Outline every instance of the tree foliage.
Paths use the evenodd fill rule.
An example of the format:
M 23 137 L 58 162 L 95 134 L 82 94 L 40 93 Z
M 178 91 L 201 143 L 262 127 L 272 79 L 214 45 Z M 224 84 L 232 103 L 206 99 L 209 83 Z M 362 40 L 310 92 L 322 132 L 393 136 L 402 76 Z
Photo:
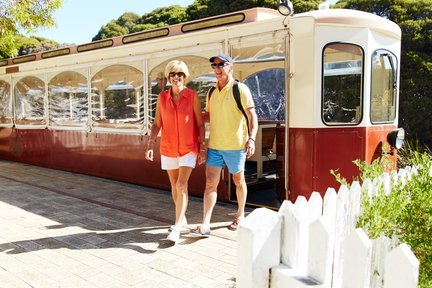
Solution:
M 24 1 L 8 0 L 0 0 L 0 50 L 2 55 L 9 56 L 13 56 L 17 55 L 18 47 L 16 39 L 19 35 L 20 30 L 29 33 L 34 33 L 38 27 L 52 27 L 54 24 L 54 20 L 52 14 L 55 10 L 61 7 L 63 0 L 28 0 Z
M 102 39 L 110 38 L 118 36 L 125 35 L 129 33 L 129 31 L 127 27 L 123 27 L 116 22 L 117 21 L 112 20 L 101 28 L 96 36 L 92 38 L 92 41 L 94 41 Z
M 263 7 L 276 9 L 276 4 L 277 2 L 273 0 L 248 0 L 242 1 L 220 0 L 197 0 L 187 8 L 187 13 L 190 20 L 195 20 L 207 17 L 214 16 L 222 14 L 255 7 Z

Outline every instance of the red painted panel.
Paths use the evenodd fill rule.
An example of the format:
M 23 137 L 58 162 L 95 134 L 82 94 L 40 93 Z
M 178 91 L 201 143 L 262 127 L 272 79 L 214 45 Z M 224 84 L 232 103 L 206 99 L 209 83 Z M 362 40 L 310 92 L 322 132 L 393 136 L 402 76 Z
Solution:
M 303 195 L 308 199 L 313 191 L 320 192 L 323 196 L 328 187 L 332 187 L 338 190 L 340 185 L 330 173 L 330 170 L 337 170 L 346 179 L 350 182 L 359 176 L 359 171 L 353 161 L 357 159 L 371 163 L 373 159 L 377 158 L 381 156 L 381 148 L 387 141 L 387 137 L 388 133 L 396 129 L 396 125 L 382 125 L 370 127 L 353 127 L 331 128 L 313 129 L 291 128 L 289 131 L 289 193 L 289 199 L 294 202 L 298 196 Z
M 169 180 L 165 172 L 160 169 L 160 157 L 157 146 L 155 146 L 155 162 L 145 160 L 145 147 L 148 136 L 121 134 L 99 133 L 91 132 L 38 129 L 32 130 L 0 128 L 0 159 L 15 161 L 46 167 L 112 179 L 162 189 L 170 190 Z M 189 191 L 191 195 L 203 196 L 205 181 L 205 165 L 199 165 L 193 171 L 190 180 Z M 219 198 L 227 200 L 227 192 Z
M 340 185 L 329 171 L 336 170 L 346 179 L 350 182 L 359 175 L 359 170 L 353 161 L 358 159 L 365 160 L 365 128 L 345 128 L 341 129 L 337 128 L 335 129 L 317 129 L 315 135 L 315 158 L 313 186 L 313 190 L 320 192 L 323 196 L 328 187 L 332 187 L 338 190 Z
M 294 201 L 300 194 L 308 198 L 312 192 L 312 182 L 313 174 L 312 176 L 314 143 L 313 142 L 313 129 L 299 129 L 291 128 L 289 131 L 289 167 L 287 176 L 289 180 L 289 200 Z
M 323 196 L 328 187 L 333 187 L 337 190 L 340 186 L 329 171 L 337 169 L 342 176 L 349 180 L 358 175 L 358 168 L 351 162 L 357 159 L 364 159 L 365 149 L 365 128 L 345 128 L 332 128 L 312 129 L 290 128 L 290 168 L 289 182 L 290 192 L 289 199 L 293 201 L 300 195 L 304 196 L 308 199 L 313 192 L 320 192 Z
M 369 164 L 375 159 L 380 157 L 382 153 L 382 148 L 385 142 L 387 144 L 387 135 L 392 131 L 397 129 L 397 125 L 393 125 L 385 126 L 382 125 L 378 126 L 367 127 L 366 129 L 368 137 L 366 143 L 366 160 Z M 396 159 L 394 155 L 393 159 L 396 164 Z M 389 148 L 385 150 L 389 152 Z

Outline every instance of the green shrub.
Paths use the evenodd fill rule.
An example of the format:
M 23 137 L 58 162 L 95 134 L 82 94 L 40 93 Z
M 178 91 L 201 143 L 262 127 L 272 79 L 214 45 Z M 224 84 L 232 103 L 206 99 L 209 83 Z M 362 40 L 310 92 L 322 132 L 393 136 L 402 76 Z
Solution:
M 357 223 L 357 227 L 362 228 L 370 238 L 375 239 L 381 236 L 394 237 L 409 245 L 420 262 L 419 288 L 432 288 L 432 164 L 430 150 L 422 153 L 411 150 L 405 151 L 404 162 L 409 163 L 415 173 L 411 173 L 410 180 L 392 182 L 390 191 L 386 193 L 382 186 L 372 198 L 363 192 L 361 206 L 362 212 Z M 371 179 L 377 179 L 382 176 L 384 171 L 389 171 L 389 158 L 384 154 L 381 159 L 377 160 L 370 164 L 359 161 L 355 161 L 361 172 L 360 180 Z M 347 181 L 333 171 L 332 172 L 341 184 Z

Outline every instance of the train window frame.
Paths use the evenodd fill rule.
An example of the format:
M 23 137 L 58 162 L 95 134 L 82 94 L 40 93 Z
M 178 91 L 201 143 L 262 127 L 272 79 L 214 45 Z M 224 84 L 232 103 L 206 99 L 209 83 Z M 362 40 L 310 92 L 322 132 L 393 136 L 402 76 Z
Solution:
M 11 80 L 10 79 L 0 78 L 0 127 L 9 127 L 7 128 L 13 127 L 14 123 L 13 97 Z
M 106 64 L 91 67 L 90 106 L 90 126 L 92 131 L 103 131 L 120 133 L 125 132 L 131 132 L 142 133 L 145 121 L 144 113 L 144 109 L 141 103 L 144 103 L 145 99 L 143 88 L 144 75 L 142 61 L 136 61 L 134 62 L 126 62 Z M 114 105 L 107 106 L 107 100 Z M 102 90 L 103 94 L 97 94 Z M 94 100 L 99 97 L 99 101 Z M 98 87 L 100 84 L 105 86 Z M 106 95 L 107 90 L 110 94 Z M 113 109 L 108 110 L 109 106 Z M 134 81 L 137 85 L 133 85 Z
M 88 69 L 66 69 L 55 73 L 51 73 L 47 84 L 48 86 L 47 92 L 48 96 L 48 129 L 68 129 L 89 130 L 89 100 L 88 75 Z M 58 90 L 57 92 L 53 90 Z
M 16 78 L 13 86 L 14 115 L 15 127 L 26 129 L 43 129 L 47 127 L 47 101 L 46 99 L 47 95 L 46 74 L 33 74 L 31 75 L 23 75 L 22 77 Z M 40 93 L 36 93 L 38 89 L 33 89 L 32 82 L 36 82 L 40 81 L 41 86 L 36 88 L 41 88 Z M 34 92 L 28 93 L 19 93 L 21 88 L 25 89 L 30 88 L 26 91 L 32 90 Z M 23 84 L 22 83 L 25 79 L 27 83 Z M 30 101 L 25 101 L 27 97 Z M 38 99 L 34 99 L 36 95 Z M 28 109 L 24 109 L 26 105 Z M 37 110 L 43 110 L 40 112 Z
M 386 49 L 381 48 L 375 50 L 371 55 L 371 72 L 370 112 L 370 119 L 371 123 L 375 125 L 393 123 L 396 121 L 397 115 L 397 104 L 398 99 L 397 94 L 398 69 L 399 69 L 397 56 L 390 51 Z M 385 105 L 377 105 L 378 102 L 377 95 L 380 95 L 380 98 L 386 100 L 385 92 L 381 91 L 383 93 L 375 93 L 375 84 L 378 79 L 375 74 L 376 69 L 373 68 L 377 67 L 376 63 L 382 63 L 382 61 L 378 61 L 378 62 L 374 59 L 375 55 L 381 51 L 381 55 L 388 56 L 382 59 L 388 59 L 388 62 L 380 66 L 385 66 L 391 69 L 384 69 L 391 72 L 386 74 L 388 79 L 383 79 L 384 77 L 379 78 L 386 81 L 389 84 L 387 88 L 388 92 L 392 91 L 392 95 L 387 94 L 387 99 L 391 101 L 380 101 L 384 104 L 393 104 L 388 106 L 392 109 L 386 109 L 389 113 L 383 116 L 387 116 L 387 120 L 382 118 L 377 120 L 373 117 L 381 115 L 385 112 Z M 385 84 L 381 85 L 384 86 Z
M 321 119 L 325 126 L 354 126 L 358 125 L 362 122 L 364 115 L 364 89 L 365 57 L 365 52 L 361 46 L 353 43 L 343 42 L 332 42 L 325 45 L 322 50 L 321 84 Z M 328 108 L 326 102 L 331 100 L 327 100 L 327 95 L 330 94 L 326 92 L 326 73 L 329 76 L 344 76 L 359 75 L 360 79 L 347 79 L 347 81 L 356 81 L 358 92 L 355 98 L 350 101 L 357 105 L 347 108 L 335 102 L 333 106 L 339 107 L 339 110 Z M 332 46 L 346 46 L 346 50 L 340 49 L 343 47 L 337 47 L 340 51 L 344 51 L 349 56 L 350 50 L 354 51 L 355 48 L 359 53 L 357 57 L 354 57 L 356 53 L 352 53 L 351 61 L 348 56 L 344 61 L 340 61 L 326 62 L 326 49 Z M 350 99 L 341 94 L 336 96 L 341 99 L 345 98 L 347 103 Z M 339 81 L 335 81 L 341 87 L 343 83 L 339 78 Z M 334 119 L 337 120 L 342 119 L 342 121 L 329 121 Z M 351 119 L 351 121 L 346 121 L 342 118 Z M 339 70 L 339 72 L 330 70 L 333 66 L 333 70 Z

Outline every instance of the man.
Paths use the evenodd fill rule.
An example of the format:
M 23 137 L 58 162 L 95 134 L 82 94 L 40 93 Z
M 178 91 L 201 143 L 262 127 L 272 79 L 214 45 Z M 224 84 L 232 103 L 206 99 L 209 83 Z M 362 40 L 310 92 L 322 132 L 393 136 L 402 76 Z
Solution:
M 207 95 L 207 101 L 206 110 L 210 116 L 210 132 L 209 145 L 207 150 L 206 171 L 206 184 L 203 203 L 203 223 L 196 229 L 191 230 L 191 234 L 204 237 L 210 236 L 210 221 L 213 209 L 217 199 L 217 188 L 220 178 L 222 168 L 226 165 L 233 178 L 234 183 L 236 187 L 236 192 L 238 204 L 238 209 L 233 221 L 227 228 L 235 231 L 244 217 L 244 213 L 247 194 L 247 188 L 244 173 L 244 167 L 246 159 L 252 156 L 255 151 L 255 139 L 258 127 L 258 121 L 252 96 L 250 91 L 246 85 L 242 83 L 238 83 L 239 92 L 242 105 L 246 113 L 249 124 L 249 132 L 247 126 L 247 121 L 237 106 L 233 93 L 233 87 L 235 80 L 233 77 L 233 59 L 229 56 L 224 54 L 220 54 L 209 59 L 217 80 L 214 91 Z M 205 142 L 201 144 L 201 149 L 205 149 Z

